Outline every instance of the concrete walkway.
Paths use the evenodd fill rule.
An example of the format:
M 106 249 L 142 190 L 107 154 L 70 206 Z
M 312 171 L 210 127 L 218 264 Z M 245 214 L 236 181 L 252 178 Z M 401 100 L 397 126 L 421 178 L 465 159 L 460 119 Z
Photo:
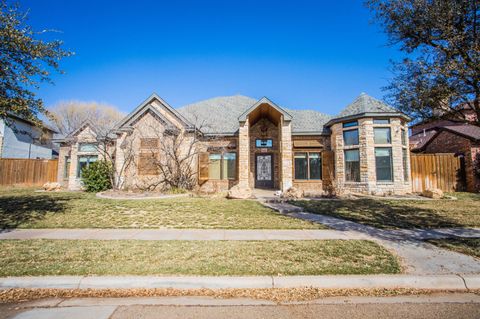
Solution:
M 459 290 L 480 289 L 480 275 L 402 275 L 334 275 L 312 276 L 179 276 L 175 277 L 169 276 L 51 276 L 29 277 L 6 277 L 0 278 L 0 289 L 21 288 L 87 289 L 123 289 L 142 288 L 149 289 L 158 288 L 197 289 L 205 288 L 212 289 L 232 289 L 237 288 L 241 289 L 254 288 L 286 288 L 311 287 L 329 289 L 392 289 L 397 288 L 420 289 L 449 290 Z
M 55 239 L 78 240 L 119 240 L 123 239 L 138 240 L 311 240 L 334 239 L 364 239 L 368 237 L 360 233 L 352 231 L 324 230 L 235 230 L 213 229 L 14 229 L 0 231 L 0 240 L 5 239 Z
M 430 238 L 445 238 L 454 236 L 465 237 L 480 237 L 478 229 L 413 230 L 384 230 L 350 221 L 328 216 L 303 212 L 292 212 L 285 215 L 297 218 L 323 224 L 333 229 L 345 232 L 356 232 L 359 236 L 363 235 L 367 238 L 375 241 L 394 252 L 400 257 L 406 267 L 405 272 L 412 274 L 465 274 L 472 273 L 476 274 L 480 273 L 480 260 L 470 256 L 439 248 L 433 245 L 421 241 Z
M 419 240 L 455 237 L 480 237 L 480 229 L 468 229 L 458 228 L 422 230 L 383 230 L 331 217 L 304 213 L 288 214 L 293 217 L 309 220 L 326 225 L 335 229 L 323 230 L 265 230 L 261 229 L 247 230 L 213 229 L 9 229 L 0 231 L 0 240 L 5 239 L 55 239 L 78 240 L 119 240 L 123 239 L 140 240 L 311 240 L 334 239 L 381 239 L 402 241 L 407 240 Z

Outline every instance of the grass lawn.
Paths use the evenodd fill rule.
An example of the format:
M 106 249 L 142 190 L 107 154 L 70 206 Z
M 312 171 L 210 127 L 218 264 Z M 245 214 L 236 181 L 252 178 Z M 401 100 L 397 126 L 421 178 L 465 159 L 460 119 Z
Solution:
M 454 193 L 450 195 L 456 196 L 459 200 L 381 200 L 368 198 L 345 200 L 301 201 L 295 201 L 293 204 L 304 207 L 309 212 L 337 217 L 384 229 L 413 228 L 434 228 L 457 227 L 480 227 L 480 194 L 466 193 Z
M 235 229 L 303 229 L 326 228 L 320 225 L 283 216 L 255 201 L 249 200 L 235 200 L 187 197 L 156 200 L 123 200 L 101 199 L 92 194 L 77 192 L 35 193 L 33 189 L 19 188 L 0 188 L 0 228 L 174 228 L 195 228 L 210 229 L 214 228 Z
M 449 249 L 450 250 L 480 258 L 480 238 L 453 238 L 449 239 L 436 239 L 426 240 L 428 242 L 435 245 L 441 248 Z
M 362 240 L 258 241 L 137 241 L 131 240 L 109 241 L 79 240 L 74 241 L 62 240 L 1 240 L 0 245 L 0 276 L 49 275 L 230 275 L 298 275 L 399 273 L 401 268 L 395 256 L 374 242 Z

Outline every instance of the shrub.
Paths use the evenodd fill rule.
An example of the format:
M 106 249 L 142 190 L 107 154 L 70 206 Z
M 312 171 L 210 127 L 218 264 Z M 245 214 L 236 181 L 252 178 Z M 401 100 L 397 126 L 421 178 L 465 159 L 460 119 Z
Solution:
M 82 170 L 82 181 L 86 191 L 89 192 L 98 192 L 106 190 L 112 188 L 110 176 L 112 171 L 112 167 L 110 163 L 106 161 L 96 161 L 87 167 Z

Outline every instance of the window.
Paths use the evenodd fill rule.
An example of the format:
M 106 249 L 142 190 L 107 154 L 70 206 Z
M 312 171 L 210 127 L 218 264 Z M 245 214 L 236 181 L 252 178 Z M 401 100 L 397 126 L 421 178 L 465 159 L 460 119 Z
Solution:
M 404 180 L 406 182 L 408 182 L 410 173 L 408 169 L 408 151 L 405 147 L 402 151 L 403 151 L 403 162 Z
M 358 129 L 353 129 L 355 130 L 347 130 L 343 132 L 344 144 L 345 145 L 358 145 L 359 143 L 359 136 Z
M 208 171 L 209 173 L 209 179 L 219 180 L 232 179 L 236 179 L 236 153 L 215 153 L 213 154 L 209 154 L 209 167 Z
M 70 168 L 71 162 L 70 156 L 65 156 L 64 174 L 64 179 L 68 179 L 69 177 Z
M 353 150 L 346 150 L 344 151 L 345 157 L 345 180 L 351 182 L 360 182 L 360 160 L 359 151 L 360 150 L 357 149 Z
M 256 142 L 256 147 L 259 148 L 272 148 L 273 144 L 273 140 L 271 139 L 257 139 Z
M 319 153 L 308 153 L 309 161 L 309 179 L 314 180 L 320 180 L 322 176 L 321 174 L 322 170 L 321 163 L 321 154 Z
M 94 143 L 80 143 L 79 146 L 79 152 L 96 152 L 97 150 L 97 145 Z
M 223 162 L 222 175 L 223 179 L 236 179 L 236 153 L 224 153 L 223 156 Z
M 358 121 L 351 121 L 353 122 L 349 122 L 343 123 L 343 128 L 354 127 L 354 126 L 358 126 Z
M 374 129 L 374 138 L 375 144 L 390 144 L 391 142 L 391 132 L 390 128 L 381 128 L 377 127 L 375 128 Z
M 308 156 L 306 152 L 296 152 L 294 155 L 294 163 L 295 175 L 295 179 L 304 180 L 308 179 L 307 178 L 307 173 L 308 167 L 307 156 Z
M 157 157 L 158 159 L 158 153 L 153 152 L 149 152 L 147 153 L 140 153 L 139 156 L 138 166 L 137 169 L 138 175 L 156 175 L 159 173 L 158 164 Z
M 295 180 L 321 180 L 322 176 L 321 174 L 322 168 L 321 157 L 321 153 L 317 152 L 294 152 L 294 162 Z
M 390 124 L 390 120 L 388 119 L 374 119 L 373 122 L 373 124 L 381 124 L 379 125 L 384 124 L 384 125 L 386 124 Z
M 78 156 L 77 175 L 77 177 L 81 177 L 82 175 L 82 170 L 87 167 L 89 167 L 90 164 L 98 160 L 98 156 Z
M 141 149 L 145 149 L 158 148 L 159 146 L 159 139 L 157 138 L 141 138 L 140 141 L 140 147 Z
M 375 148 L 376 173 L 377 181 L 389 182 L 393 181 L 392 162 L 392 148 Z
M 407 131 L 404 129 L 402 129 L 401 132 L 401 141 L 403 146 L 406 146 L 407 135 Z

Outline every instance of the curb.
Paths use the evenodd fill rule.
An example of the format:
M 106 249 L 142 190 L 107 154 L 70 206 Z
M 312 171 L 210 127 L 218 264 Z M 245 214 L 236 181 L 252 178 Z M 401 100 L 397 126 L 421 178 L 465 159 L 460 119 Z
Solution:
M 480 289 L 480 275 L 429 275 L 425 276 L 409 275 L 364 275 L 330 276 L 288 276 L 284 277 L 274 276 L 237 277 L 223 276 L 207 276 L 195 277 L 191 276 L 179 277 L 145 276 L 54 276 L 34 277 L 6 277 L 0 278 L 0 289 L 23 288 L 89 289 L 124 289 L 139 288 L 150 289 L 157 288 L 196 289 L 204 288 L 211 289 L 231 289 L 238 288 L 242 289 L 255 288 L 294 288 L 307 287 L 327 289 L 378 289 L 382 288 L 389 289 L 401 288 L 418 289 L 451 290 L 461 290 Z

